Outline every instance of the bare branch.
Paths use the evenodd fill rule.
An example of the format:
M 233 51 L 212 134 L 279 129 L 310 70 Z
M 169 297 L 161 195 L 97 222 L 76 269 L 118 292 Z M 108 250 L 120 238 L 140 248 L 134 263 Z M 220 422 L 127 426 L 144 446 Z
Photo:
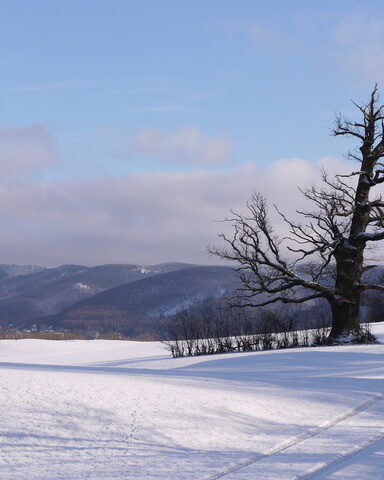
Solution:
M 261 307 L 273 304 L 279 302 L 286 304 L 290 303 L 291 304 L 296 304 L 303 303 L 315 299 L 324 298 L 324 295 L 320 294 L 315 294 L 297 298 L 289 298 L 282 296 L 278 296 L 268 300 L 258 303 L 254 303 L 250 301 L 240 302 L 232 302 L 230 298 L 230 306 L 239 308 L 248 307 Z M 237 299 L 240 297 L 236 297 Z
M 370 233 L 364 232 L 366 233 L 362 233 L 359 235 L 357 237 L 358 240 L 363 240 L 364 242 L 373 241 L 377 241 L 384 240 L 384 230 L 382 230 L 382 231 Z
M 368 243 L 384 240 L 384 201 L 380 195 L 372 198 L 371 191 L 384 183 L 384 136 L 384 105 L 378 105 L 377 84 L 372 91 L 369 101 L 364 105 L 355 104 L 361 115 L 357 121 L 351 121 L 337 114 L 333 136 L 353 136 L 357 141 L 356 154 L 349 155 L 361 165 L 349 173 L 341 173 L 332 178 L 325 170 L 321 171 L 321 187 L 314 186 L 300 191 L 311 208 L 300 208 L 297 212 L 299 219 L 290 219 L 275 205 L 276 210 L 289 232 L 280 238 L 275 233 L 269 218 L 266 199 L 260 195 L 254 195 L 248 205 L 248 216 L 232 213 L 233 237 L 221 236 L 228 248 L 210 250 L 220 257 L 236 263 L 242 285 L 237 296 L 239 306 L 263 306 L 277 303 L 300 303 L 313 299 L 324 298 L 330 303 L 334 320 L 331 335 L 336 336 L 345 330 L 353 331 L 359 328 L 359 309 L 361 292 L 366 289 L 383 290 L 381 285 L 365 285 L 360 281 L 364 271 L 364 255 Z M 335 283 L 331 286 L 332 278 Z
M 361 290 L 365 291 L 367 290 L 371 290 L 384 291 L 384 285 L 372 284 L 361 284 L 360 286 Z

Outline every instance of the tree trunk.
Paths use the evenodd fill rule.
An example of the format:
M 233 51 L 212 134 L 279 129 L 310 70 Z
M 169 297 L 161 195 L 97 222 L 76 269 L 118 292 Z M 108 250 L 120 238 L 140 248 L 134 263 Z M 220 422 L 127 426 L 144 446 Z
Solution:
M 336 338 L 344 335 L 348 335 L 354 332 L 357 333 L 360 327 L 359 310 L 359 304 L 360 300 L 357 298 L 355 303 L 344 303 L 346 302 L 338 303 L 334 302 L 331 304 L 332 316 L 332 326 L 330 334 L 330 339 L 336 339 Z
M 336 268 L 335 297 L 330 301 L 332 313 L 332 326 L 330 338 L 335 338 L 342 335 L 356 334 L 360 328 L 360 320 L 359 315 L 361 296 L 360 283 L 363 270 L 364 254 L 364 245 L 357 242 L 350 243 L 346 240 L 335 250 Z

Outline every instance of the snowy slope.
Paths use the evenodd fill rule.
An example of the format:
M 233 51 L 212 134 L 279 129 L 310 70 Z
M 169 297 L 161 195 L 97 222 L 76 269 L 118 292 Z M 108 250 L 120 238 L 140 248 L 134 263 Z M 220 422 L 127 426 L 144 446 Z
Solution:
M 103 341 L 105 340 L 60 342 L 37 340 L 0 341 L 0 400 L 1 404 L 0 455 L 0 478 L 9 480 L 146 479 L 208 480 L 273 479 L 328 479 L 383 480 L 384 473 L 384 345 L 352 346 L 297 349 L 176 359 L 171 359 L 158 343 Z M 384 343 L 384 322 L 373 327 Z

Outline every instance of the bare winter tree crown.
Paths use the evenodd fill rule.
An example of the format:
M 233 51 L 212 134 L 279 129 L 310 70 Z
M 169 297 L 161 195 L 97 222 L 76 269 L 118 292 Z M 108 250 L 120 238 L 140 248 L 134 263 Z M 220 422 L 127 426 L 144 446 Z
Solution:
M 263 306 L 277 302 L 290 303 L 299 303 L 318 298 L 326 298 L 335 309 L 344 306 L 359 305 L 361 292 L 368 289 L 384 290 L 384 285 L 368 284 L 362 281 L 364 251 L 367 245 L 384 239 L 384 202 L 379 188 L 384 182 L 384 106 L 379 104 L 376 85 L 367 104 L 361 105 L 354 103 L 358 110 L 359 121 L 353 122 L 337 114 L 333 135 L 354 137 L 358 144 L 358 151 L 349 156 L 359 164 L 358 168 L 348 173 L 332 177 L 325 171 L 321 171 L 321 187 L 313 187 L 300 191 L 311 206 L 309 210 L 298 210 L 300 221 L 291 221 L 275 206 L 289 230 L 289 236 L 281 238 L 275 232 L 269 216 L 266 197 L 255 193 L 248 202 L 246 216 L 233 212 L 226 221 L 232 223 L 233 236 L 220 235 L 226 246 L 209 248 L 212 254 L 235 263 L 242 283 L 238 296 L 231 301 L 232 306 Z

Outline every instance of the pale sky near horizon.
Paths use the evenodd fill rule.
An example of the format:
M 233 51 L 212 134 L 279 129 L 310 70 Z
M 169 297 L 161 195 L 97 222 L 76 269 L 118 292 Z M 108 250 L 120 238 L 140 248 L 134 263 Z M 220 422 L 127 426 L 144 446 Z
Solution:
M 261 190 L 290 212 L 298 203 L 297 186 L 315 181 L 318 165 L 325 162 L 331 171 L 349 167 L 342 156 L 354 144 L 329 135 L 336 111 L 352 117 L 357 114 L 350 100 L 365 101 L 375 83 L 384 86 L 384 17 L 381 1 L 320 1 L 196 0 L 192 2 L 171 0 L 65 0 L 0 0 L 2 11 L 0 19 L 0 216 L 1 220 L 0 263 L 56 265 L 67 263 L 91 265 L 107 263 L 156 263 L 170 261 L 213 263 L 205 248 L 224 227 L 215 221 L 224 218 L 229 209 L 241 209 L 253 190 Z

